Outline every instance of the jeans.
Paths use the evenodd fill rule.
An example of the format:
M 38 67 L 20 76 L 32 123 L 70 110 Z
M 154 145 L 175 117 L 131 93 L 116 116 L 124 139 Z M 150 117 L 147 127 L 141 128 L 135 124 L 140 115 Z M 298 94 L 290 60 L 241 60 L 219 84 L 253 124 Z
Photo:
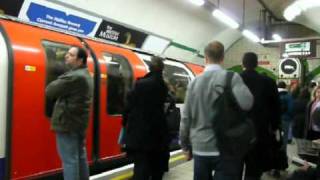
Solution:
M 282 123 L 283 139 L 283 147 L 285 150 L 286 153 L 287 151 L 287 147 L 289 136 L 290 125 L 291 123 L 290 121 L 282 120 L 282 122 L 280 123 Z
M 89 180 L 89 170 L 88 166 L 86 150 L 85 143 L 85 137 L 83 134 L 71 132 L 72 133 L 65 133 L 57 132 L 56 134 L 57 146 L 59 155 L 62 161 L 63 168 L 63 172 L 64 180 Z
M 193 155 L 194 161 L 194 180 L 240 180 L 242 176 L 242 161 L 240 160 L 227 158 L 223 158 L 223 159 L 219 156 L 203 156 Z M 213 170 L 214 172 L 214 177 L 212 174 Z

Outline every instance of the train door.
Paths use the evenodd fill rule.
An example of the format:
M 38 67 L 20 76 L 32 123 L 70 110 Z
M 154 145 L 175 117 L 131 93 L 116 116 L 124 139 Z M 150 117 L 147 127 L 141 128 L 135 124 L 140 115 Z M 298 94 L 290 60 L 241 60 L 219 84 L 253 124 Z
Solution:
M 65 42 L 57 41 L 56 39 L 48 37 L 48 38 L 42 40 L 41 43 L 45 53 L 46 59 L 46 72 L 45 87 L 51 82 L 57 79 L 61 75 L 71 69 L 65 65 L 65 56 L 69 49 L 74 46 L 82 47 L 79 40 L 75 38 L 76 42 L 71 42 L 67 41 Z M 91 112 L 89 126 L 87 132 L 87 136 L 86 140 L 87 144 L 87 154 L 89 163 L 92 163 L 92 140 L 93 134 L 92 121 L 93 123 L 92 114 L 93 110 L 91 108 Z M 55 101 L 49 99 L 45 99 L 45 113 L 47 117 L 51 117 Z M 88 51 L 88 58 L 87 63 L 89 71 L 93 78 L 94 72 L 93 60 Z
M 7 147 L 10 152 L 9 160 L 10 164 L 10 175 L 12 179 L 25 179 L 36 178 L 61 171 L 61 165 L 56 148 L 55 134 L 50 129 L 50 122 L 46 115 L 49 104 L 45 99 L 45 89 L 48 82 L 56 78 L 60 71 L 60 67 L 64 55 L 67 49 L 71 46 L 83 46 L 78 38 L 28 25 L 4 20 L 1 22 L 10 40 L 13 51 L 13 60 L 14 65 L 13 70 L 12 109 L 11 128 L 8 130 L 10 135 L 10 147 Z M 91 161 L 91 147 L 92 131 L 90 128 L 88 132 L 87 143 L 89 161 Z M 92 60 L 89 57 L 88 62 L 89 66 L 92 67 Z M 94 72 L 91 67 L 89 71 Z
M 129 50 L 101 43 L 85 40 L 93 50 L 99 60 L 100 71 L 101 75 L 100 86 L 100 113 L 98 133 L 99 159 L 102 160 L 109 160 L 113 158 L 118 158 L 123 156 L 120 150 L 120 147 L 118 143 L 118 138 L 121 127 L 122 118 L 122 114 L 124 106 L 125 96 L 133 84 L 134 79 L 143 75 L 146 73 L 145 67 L 135 54 Z
M 201 74 L 201 72 L 202 74 L 204 70 L 204 66 L 202 65 L 195 64 L 189 63 L 185 63 L 187 67 L 189 67 L 193 72 L 196 76 Z
M 6 142 L 7 115 L 8 107 L 7 109 L 8 95 L 8 80 L 9 76 L 8 75 L 9 63 L 8 54 L 8 50 L 5 39 L 4 33 L 1 28 L 0 31 L 0 88 L 0 119 L 0 179 L 4 179 L 5 171 L 5 161 L 6 155 L 5 157 L 6 151 Z
M 111 157 L 119 154 L 119 150 L 118 139 L 119 131 L 121 127 L 122 118 L 122 114 L 124 109 L 125 98 L 127 93 L 132 86 L 133 82 L 133 72 L 131 67 L 127 58 L 122 55 L 110 53 L 111 52 L 104 52 L 103 57 L 107 71 L 107 76 L 105 84 L 106 84 L 105 89 L 101 90 L 106 92 L 106 98 L 103 100 L 107 103 L 105 108 L 101 109 L 101 113 L 106 115 L 101 121 L 101 140 L 100 157 Z

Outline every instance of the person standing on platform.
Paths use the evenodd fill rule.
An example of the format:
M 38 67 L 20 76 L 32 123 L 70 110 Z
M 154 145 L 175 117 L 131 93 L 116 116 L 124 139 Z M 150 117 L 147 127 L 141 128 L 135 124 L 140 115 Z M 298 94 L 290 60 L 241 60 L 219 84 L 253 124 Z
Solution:
M 278 89 L 280 98 L 281 106 L 281 123 L 283 134 L 283 147 L 287 152 L 287 146 L 289 138 L 289 131 L 293 117 L 293 99 L 291 93 L 287 90 L 287 86 L 285 82 L 281 81 L 279 82 L 278 83 Z
M 125 142 L 126 140 L 126 147 L 129 157 L 131 157 L 134 163 L 134 171 L 133 180 L 161 180 L 163 176 L 164 172 L 168 170 L 169 148 L 168 150 L 169 142 L 169 138 L 164 106 L 168 93 L 168 89 L 162 75 L 164 67 L 163 58 L 157 57 L 152 57 L 149 67 L 150 72 L 143 77 L 137 80 L 132 90 L 128 94 L 124 115 L 123 124 L 126 129 Z
M 245 158 L 245 180 L 260 180 L 263 172 L 268 170 L 272 168 L 272 163 L 266 152 L 269 152 L 270 142 L 274 133 L 280 126 L 280 102 L 276 82 L 267 76 L 261 75 L 255 70 L 258 64 L 258 58 L 256 54 L 252 52 L 248 52 L 243 55 L 242 64 L 245 70 L 240 74 L 245 84 L 247 85 L 254 97 L 254 102 L 253 106 L 248 115 L 253 122 L 255 126 L 257 138 L 255 146 L 250 150 Z
M 221 68 L 224 58 L 224 48 L 223 44 L 217 41 L 213 41 L 206 46 L 205 51 L 205 58 L 206 66 L 203 74 L 198 76 L 189 84 L 185 101 L 180 128 L 180 141 L 182 149 L 188 159 L 194 158 L 194 180 L 236 180 L 241 179 L 242 165 L 242 160 L 228 159 L 221 156 L 217 146 L 217 139 L 214 132 L 213 123 L 215 115 L 215 111 L 213 107 L 214 102 L 218 99 L 219 95 L 216 89 L 218 87 L 223 87 L 226 83 L 227 71 Z M 236 73 L 234 73 L 231 83 L 232 92 L 239 106 L 244 110 L 249 110 L 253 103 L 253 97 L 248 88 L 243 82 L 240 76 Z M 214 177 L 211 175 L 214 170 Z
M 59 155 L 62 161 L 63 169 L 63 175 L 65 180 L 89 180 L 89 173 L 85 143 L 86 131 L 88 124 L 90 107 L 93 94 L 93 81 L 90 75 L 86 64 L 87 60 L 87 53 L 83 48 L 77 47 L 71 47 L 65 56 L 65 64 L 71 68 L 71 70 L 58 77 L 58 78 L 50 83 L 46 88 L 46 96 L 50 99 L 57 99 L 53 111 L 51 122 L 51 128 L 56 134 L 57 147 Z

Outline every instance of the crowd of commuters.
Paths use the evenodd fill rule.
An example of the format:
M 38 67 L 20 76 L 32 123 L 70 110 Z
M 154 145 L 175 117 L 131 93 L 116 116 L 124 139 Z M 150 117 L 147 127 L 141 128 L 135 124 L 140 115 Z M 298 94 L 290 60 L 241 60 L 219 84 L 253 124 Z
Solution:
M 185 97 L 184 106 L 182 111 L 180 126 L 168 123 L 168 117 L 180 119 L 180 114 L 170 115 L 175 107 L 175 99 L 163 77 L 164 59 L 156 56 L 152 57 L 149 67 L 150 72 L 143 77 L 137 80 L 132 88 L 126 95 L 122 126 L 126 134 L 123 141 L 128 157 L 134 162 L 134 171 L 133 180 L 161 180 L 168 169 L 170 143 L 173 137 L 179 137 L 181 147 L 187 159 L 194 159 L 194 180 L 237 180 L 243 178 L 247 180 L 259 180 L 264 172 L 272 171 L 274 176 L 288 167 L 287 156 L 287 145 L 294 138 L 298 148 L 298 153 L 301 158 L 307 161 L 318 163 L 318 150 L 312 149 L 312 141 L 320 138 L 320 87 L 313 84 L 308 87 L 301 87 L 297 83 L 288 88 L 286 83 L 281 81 L 276 84 L 275 80 L 257 72 L 258 56 L 252 52 L 245 53 L 242 58 L 243 73 L 233 73 L 229 86 L 233 97 L 241 110 L 253 124 L 255 135 L 254 141 L 244 156 L 240 157 L 225 155 L 221 150 L 220 141 L 215 130 L 218 110 L 213 106 L 227 87 L 227 77 L 228 71 L 222 68 L 224 60 L 224 45 L 217 41 L 212 41 L 204 48 L 206 65 L 203 73 L 195 78 L 189 85 Z M 49 115 L 51 119 L 51 128 L 56 133 L 57 149 L 62 162 L 64 180 L 89 180 L 89 173 L 85 143 L 86 130 L 88 125 L 89 110 L 93 93 L 93 82 L 86 65 L 87 55 L 86 50 L 78 47 L 71 47 L 65 57 L 65 63 L 70 69 L 48 84 L 46 91 L 47 99 L 55 102 L 52 111 Z M 303 172 L 311 174 L 310 176 L 319 177 L 320 171 L 305 166 Z M 177 126 L 179 130 L 178 136 L 172 132 L 171 126 Z M 294 173 L 291 179 L 297 178 L 300 173 Z

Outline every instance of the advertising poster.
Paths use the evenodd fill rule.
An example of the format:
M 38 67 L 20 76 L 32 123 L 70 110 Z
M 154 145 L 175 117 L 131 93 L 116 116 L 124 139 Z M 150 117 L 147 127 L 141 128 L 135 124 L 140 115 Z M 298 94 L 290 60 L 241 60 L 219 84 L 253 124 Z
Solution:
M 95 35 L 95 37 L 123 44 L 136 48 L 141 48 L 143 43 L 145 40 L 147 36 L 147 34 L 142 32 L 137 31 L 120 25 L 103 20 L 98 29 Z

